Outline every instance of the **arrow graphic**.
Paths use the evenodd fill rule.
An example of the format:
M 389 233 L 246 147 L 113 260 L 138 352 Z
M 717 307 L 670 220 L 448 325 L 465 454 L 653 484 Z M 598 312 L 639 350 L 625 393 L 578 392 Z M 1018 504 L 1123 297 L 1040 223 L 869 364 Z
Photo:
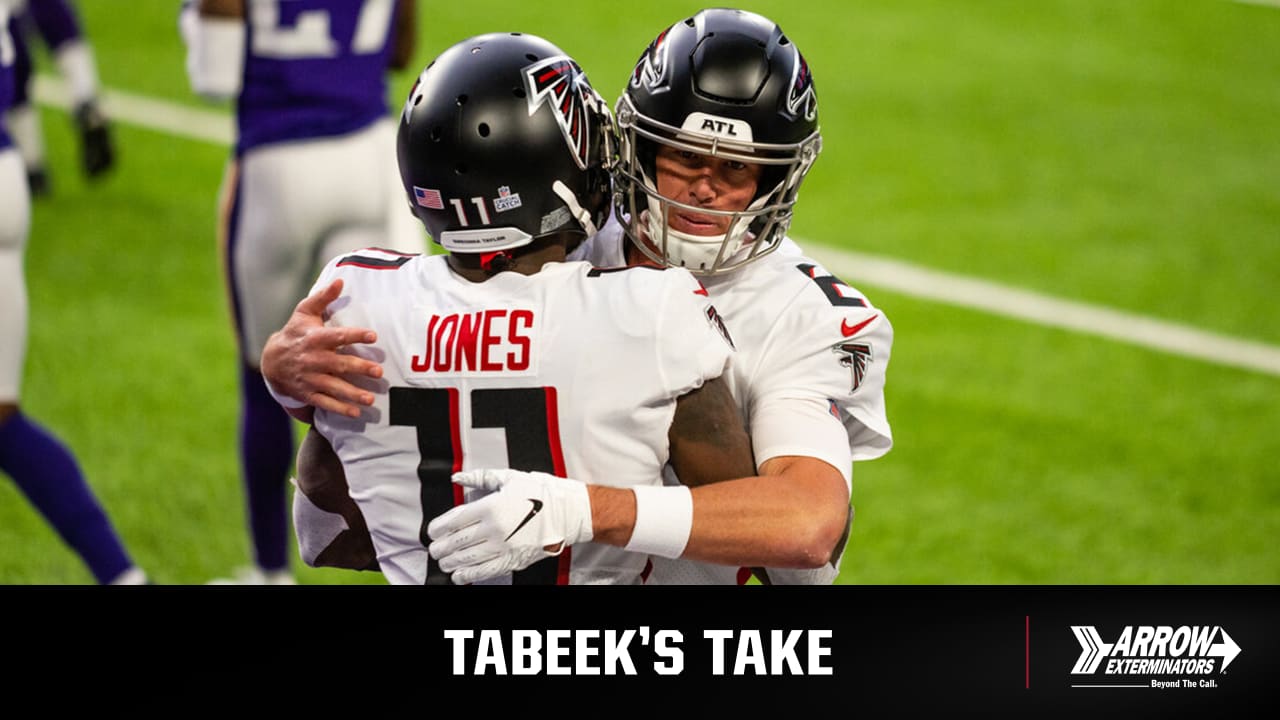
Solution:
M 1225 629 L 1219 627 L 1218 630 L 1223 641 L 1210 647 L 1206 655 L 1215 656 L 1223 658 L 1222 666 L 1220 672 L 1225 672 L 1226 668 L 1239 653 L 1241 649 L 1235 641 L 1226 633 Z
M 1072 670 L 1072 674 L 1093 674 L 1104 657 L 1109 653 L 1113 645 L 1102 641 L 1094 626 L 1072 626 L 1072 630 L 1082 648 L 1082 653 Z

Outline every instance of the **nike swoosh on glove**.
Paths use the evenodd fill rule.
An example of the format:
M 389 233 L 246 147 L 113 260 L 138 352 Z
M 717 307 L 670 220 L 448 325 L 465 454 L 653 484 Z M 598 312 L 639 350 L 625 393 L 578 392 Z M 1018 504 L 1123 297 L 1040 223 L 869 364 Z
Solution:
M 483 469 L 454 473 L 453 482 L 465 487 L 490 492 L 483 497 L 456 507 L 432 520 L 428 526 L 429 554 L 438 561 L 441 571 L 452 573 L 452 583 L 460 585 L 482 581 L 523 569 L 543 558 L 558 556 L 566 546 L 592 540 L 591 508 L 586 484 L 544 473 L 502 469 Z

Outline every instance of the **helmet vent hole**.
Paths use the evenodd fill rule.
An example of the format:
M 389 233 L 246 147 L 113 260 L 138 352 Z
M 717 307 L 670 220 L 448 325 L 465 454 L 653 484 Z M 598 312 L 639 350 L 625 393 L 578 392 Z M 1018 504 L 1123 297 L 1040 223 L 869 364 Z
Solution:
M 779 39 L 779 44 L 783 46 L 790 44 L 790 42 L 788 38 L 784 35 Z
M 457 96 L 456 101 L 458 106 L 462 106 L 466 104 L 468 100 L 468 96 L 465 94 Z
M 468 171 L 467 165 L 463 163 L 459 163 L 459 164 L 455 166 L 455 173 L 459 175 L 465 175 Z
M 512 89 L 514 96 L 521 98 L 527 97 L 524 89 L 520 87 L 515 87 Z
M 539 60 L 537 56 L 531 53 L 527 53 L 525 57 L 530 61 L 534 61 Z
M 490 134 L 490 126 L 486 123 L 480 123 L 478 127 L 478 132 L 481 137 L 488 137 Z
M 689 27 L 695 27 L 695 22 L 694 18 L 690 17 L 685 20 L 684 24 Z
M 418 94 L 414 99 L 413 105 L 415 107 L 421 104 L 422 100 L 424 99 L 424 95 Z

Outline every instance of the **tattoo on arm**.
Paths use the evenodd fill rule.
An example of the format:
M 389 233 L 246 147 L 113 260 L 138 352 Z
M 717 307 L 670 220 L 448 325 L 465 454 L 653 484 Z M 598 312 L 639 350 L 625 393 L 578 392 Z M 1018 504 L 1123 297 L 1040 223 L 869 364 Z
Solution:
M 756 474 L 750 440 L 736 404 L 723 380 L 718 378 L 707 382 L 702 387 L 679 398 L 669 435 L 671 462 L 681 482 L 690 487 L 743 477 L 749 477 Z
M 379 570 L 375 549 L 364 518 L 357 504 L 350 497 L 344 469 L 341 462 L 326 439 L 313 426 L 307 432 L 299 448 L 296 463 L 298 487 L 321 510 L 342 515 L 348 526 L 316 558 L 315 565 L 319 567 L 335 567 L 356 570 Z

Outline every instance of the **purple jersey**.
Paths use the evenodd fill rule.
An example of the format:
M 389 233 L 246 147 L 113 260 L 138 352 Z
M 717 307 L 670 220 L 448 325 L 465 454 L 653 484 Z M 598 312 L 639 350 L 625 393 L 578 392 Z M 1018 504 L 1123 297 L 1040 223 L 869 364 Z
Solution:
M 55 51 L 66 42 L 80 39 L 82 32 L 75 11 L 66 0 L 28 0 L 27 10 L 47 47 Z
M 255 0 L 248 4 L 244 81 L 237 108 L 239 138 L 236 151 L 241 154 L 262 144 L 341 135 L 358 130 L 387 115 L 386 78 L 396 0 Z
M 0 151 L 8 148 L 12 143 L 3 123 L 3 114 L 11 105 L 13 98 L 13 66 L 15 58 L 15 52 L 10 34 L 6 8 L 0 3 Z

